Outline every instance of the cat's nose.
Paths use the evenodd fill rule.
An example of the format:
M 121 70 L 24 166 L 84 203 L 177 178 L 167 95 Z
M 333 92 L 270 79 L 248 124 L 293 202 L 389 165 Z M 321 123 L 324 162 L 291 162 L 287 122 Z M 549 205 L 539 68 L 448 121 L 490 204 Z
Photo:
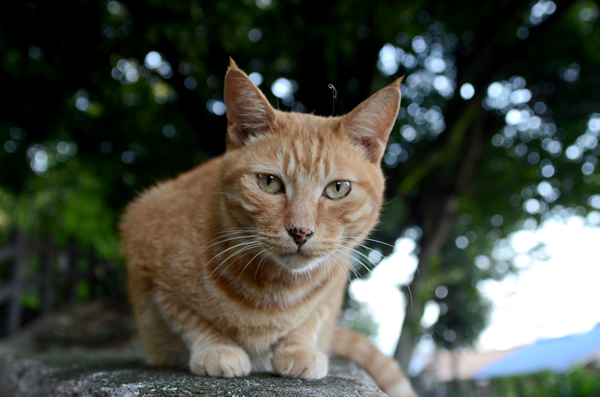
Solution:
M 294 241 L 298 246 L 299 247 L 303 245 L 307 240 L 309 238 L 315 233 L 311 230 L 307 228 L 291 226 L 288 230 L 288 234 L 292 237 Z

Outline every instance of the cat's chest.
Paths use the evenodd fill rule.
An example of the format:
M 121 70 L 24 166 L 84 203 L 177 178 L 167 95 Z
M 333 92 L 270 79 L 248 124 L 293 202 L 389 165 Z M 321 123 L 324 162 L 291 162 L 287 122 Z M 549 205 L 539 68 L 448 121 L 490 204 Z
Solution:
M 335 282 L 330 279 L 324 279 L 302 288 L 285 288 L 280 286 L 266 285 L 259 288 L 251 288 L 244 284 L 228 285 L 225 281 L 212 285 L 208 284 L 195 301 L 195 308 L 199 314 L 225 333 L 251 350 L 258 351 L 269 346 L 274 342 L 294 329 L 314 312 L 328 306 L 327 302 L 330 297 L 336 293 Z
M 207 282 L 199 293 L 200 297 L 197 301 L 197 309 L 202 312 L 210 311 L 215 318 L 243 324 L 249 327 L 276 327 L 285 322 L 294 323 L 298 317 L 304 317 L 325 300 L 331 292 L 333 285 L 332 280 L 326 279 L 304 286 L 297 288 L 274 285 L 266 285 L 258 286 L 232 282 L 226 279 L 222 279 L 214 283 Z
M 273 305 L 269 308 L 247 306 L 243 307 L 225 304 L 219 305 L 219 310 L 210 311 L 211 323 L 245 349 L 251 356 L 260 355 L 270 350 L 276 342 L 297 328 L 315 313 L 320 313 L 319 317 L 334 315 L 329 313 L 330 309 L 327 303 L 327 293 L 304 300 L 294 305 L 280 306 Z

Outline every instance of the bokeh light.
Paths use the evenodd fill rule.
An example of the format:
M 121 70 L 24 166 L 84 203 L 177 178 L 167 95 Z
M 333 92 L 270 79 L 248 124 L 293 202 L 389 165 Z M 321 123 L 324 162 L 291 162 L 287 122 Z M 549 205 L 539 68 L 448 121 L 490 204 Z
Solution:
M 253 28 L 255 29 L 251 29 L 248 34 L 248 38 L 253 42 L 258 42 L 262 37 L 262 33 L 259 29 Z
M 467 100 L 471 99 L 474 95 L 475 94 L 475 90 L 472 84 L 468 83 L 466 83 L 461 86 L 460 90 L 460 94 L 463 99 Z
M 250 73 L 249 77 L 257 87 L 261 85 L 263 81 L 263 77 L 260 73 L 256 72 L 252 72 L 254 73 Z

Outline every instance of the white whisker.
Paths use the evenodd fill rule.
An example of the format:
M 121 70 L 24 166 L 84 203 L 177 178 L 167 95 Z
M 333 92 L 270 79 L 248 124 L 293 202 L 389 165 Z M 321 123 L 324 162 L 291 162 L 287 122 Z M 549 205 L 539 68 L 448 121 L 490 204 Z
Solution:
M 250 264 L 253 260 L 264 252 L 268 250 L 266 249 L 264 249 L 258 253 L 248 261 L 248 262 L 244 267 L 238 276 L 237 280 L 236 278 L 236 283 L 240 278 L 242 274 L 245 270 Z
M 410 307 L 412 311 L 413 308 L 413 300 L 412 293 L 410 287 L 409 283 L 408 285 L 407 283 L 406 286 L 408 290 L 409 297 L 410 303 Z
M 226 263 L 229 259 L 240 254 L 244 252 L 260 246 L 260 244 L 256 243 L 254 244 L 256 245 L 251 245 L 243 248 L 237 251 L 233 254 L 231 255 L 224 261 L 215 268 L 209 277 L 222 265 Z M 230 264 L 225 267 L 217 277 L 213 283 L 213 287 L 221 276 L 226 272 L 237 259 L 236 257 Z
M 252 241 L 247 241 L 240 243 L 233 246 L 220 252 L 214 256 L 199 270 L 192 287 L 192 293 L 191 291 L 192 296 L 194 295 L 195 287 L 196 284 L 203 270 L 215 259 L 219 256 L 233 249 L 237 248 L 241 246 L 245 246 L 254 242 Z
M 349 253 L 355 261 L 356 262 L 364 268 L 370 273 L 372 271 L 373 267 L 370 267 L 360 259 L 354 256 L 353 254 L 363 255 L 362 256 L 368 259 L 368 257 L 354 249 L 348 247 L 340 246 L 342 247 L 339 247 L 344 249 L 349 250 Z M 355 273 L 354 273 L 357 278 L 362 278 L 360 276 Z M 369 264 L 370 262 L 372 266 L 375 266 L 370 261 L 369 259 Z M 353 271 L 354 272 L 356 270 L 352 269 Z
M 348 272 L 344 270 L 344 269 L 337 260 L 333 259 L 333 263 L 339 268 L 346 277 L 350 283 L 351 279 Z M 338 254 L 337 257 L 339 259 L 343 259 L 340 254 L 336 252 L 335 254 Z
M 263 257 L 257 266 L 256 270 L 255 271 L 254 279 L 256 280 L 258 271 L 264 260 L 265 261 L 270 256 L 271 252 L 272 251 L 268 250 L 267 254 Z
M 208 277 L 210 278 L 219 267 L 224 264 L 231 258 L 238 255 L 242 252 L 247 251 L 247 250 L 261 245 L 257 242 L 253 240 L 252 240 L 235 245 L 233 248 L 241 247 L 241 248 L 231 254 L 217 266 L 215 267 Z M 223 251 L 215 257 L 219 256 L 223 253 L 227 251 L 229 251 L 229 249 Z
M 359 255 L 364 258 L 369 262 L 367 263 L 371 263 L 372 267 L 376 265 L 372 263 L 370 258 L 366 255 L 354 248 L 353 248 L 342 246 L 345 249 L 350 250 L 350 252 L 355 254 Z
M 340 238 L 348 240 L 357 240 L 368 241 L 384 245 L 393 248 L 395 248 L 395 246 L 391 244 L 384 242 L 380 240 L 369 238 L 363 238 L 347 236 L 340 236 Z M 361 244 L 358 244 L 366 248 L 371 249 Z
M 219 236 L 211 240 L 198 249 L 186 265 L 183 272 L 182 283 L 182 291 L 185 295 L 185 282 L 187 271 L 189 267 L 196 257 L 208 249 L 213 247 L 213 246 L 237 239 L 250 238 L 254 237 L 255 233 L 249 234 L 248 232 L 254 232 L 262 230 L 260 229 L 247 227 L 249 228 L 242 228 L 230 229 L 222 231 L 217 233 Z M 244 235 L 235 237 L 226 238 L 226 237 L 242 233 L 248 233 Z
M 242 236 L 227 238 L 220 240 L 216 238 L 207 243 L 196 252 L 188 262 L 185 267 L 183 272 L 182 283 L 182 290 L 185 295 L 185 282 L 187 271 L 189 267 L 192 263 L 196 257 L 206 250 L 215 246 L 229 241 L 246 238 L 251 238 L 251 235 L 245 235 L 247 236 Z M 209 244 L 213 242 L 213 244 Z M 223 237 L 225 236 L 220 236 Z

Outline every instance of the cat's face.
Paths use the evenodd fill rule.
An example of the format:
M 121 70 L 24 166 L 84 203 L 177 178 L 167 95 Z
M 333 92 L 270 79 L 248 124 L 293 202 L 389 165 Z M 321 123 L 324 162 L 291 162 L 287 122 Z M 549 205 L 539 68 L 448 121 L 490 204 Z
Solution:
M 226 79 L 226 102 L 228 114 L 228 150 L 222 162 L 221 187 L 226 194 L 222 196 L 226 222 L 230 228 L 245 228 L 256 243 L 252 251 L 269 257 L 282 267 L 294 272 L 302 272 L 325 263 L 333 266 L 349 254 L 354 247 L 364 239 L 376 223 L 382 200 L 384 183 L 379 163 L 399 105 L 399 91 L 396 87 L 388 97 L 378 98 L 371 105 L 366 101 L 346 117 L 328 118 L 304 114 L 285 113 L 272 109 L 260 92 L 240 70 L 231 66 Z
M 266 249 L 272 259 L 290 270 L 306 270 L 327 260 L 333 264 L 364 238 L 375 224 L 381 203 L 384 185 L 379 167 L 365 159 L 364 152 L 339 132 L 340 119 L 328 119 L 307 115 L 278 114 L 283 120 L 274 126 L 274 132 L 251 139 L 243 148 L 226 153 L 223 163 L 223 188 L 228 194 L 223 198 L 227 213 L 234 221 L 237 227 L 248 227 L 257 228 L 255 233 L 260 243 L 258 250 Z

